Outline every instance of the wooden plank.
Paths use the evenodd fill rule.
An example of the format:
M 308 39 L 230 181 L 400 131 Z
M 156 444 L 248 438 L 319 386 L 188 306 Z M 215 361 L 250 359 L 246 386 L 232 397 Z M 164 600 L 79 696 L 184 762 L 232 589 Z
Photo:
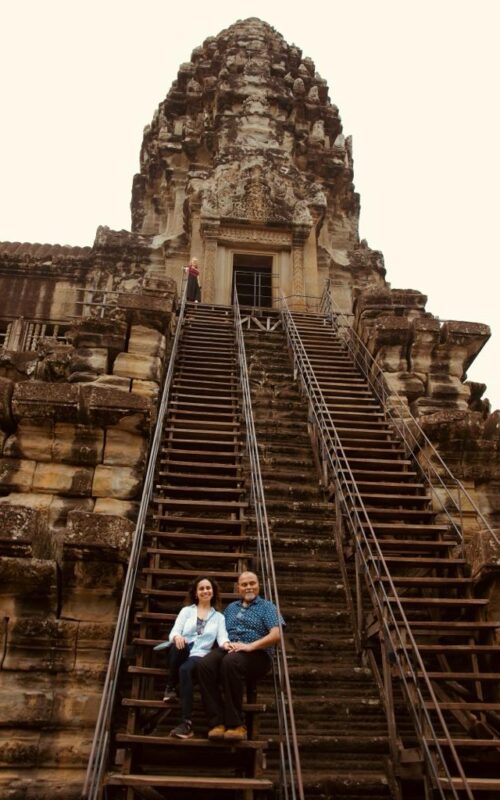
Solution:
M 195 507 L 202 508 L 211 508 L 226 509 L 231 511 L 248 508 L 248 502 L 244 501 L 235 501 L 231 500 L 225 501 L 217 501 L 208 499 L 204 500 L 192 500 L 194 499 L 185 500 L 181 499 L 165 498 L 154 496 L 153 498 L 153 502 L 159 505 L 191 508 Z
M 226 778 L 220 777 L 208 778 L 194 777 L 190 775 L 178 776 L 152 775 L 123 775 L 115 773 L 111 773 L 106 776 L 104 783 L 108 785 L 133 786 L 153 786 L 169 788 L 181 788 L 229 790 L 272 790 L 273 782 L 267 779 L 243 778 Z
M 167 705 L 161 700 L 155 700 L 136 698 L 122 698 L 122 706 L 127 707 L 158 708 L 165 709 Z M 242 707 L 243 711 L 253 713 L 264 713 L 267 709 L 266 703 L 248 703 L 244 702 Z
M 219 534 L 203 534 L 149 530 L 144 533 L 149 537 L 156 537 L 164 539 L 171 539 L 177 541 L 187 541 L 203 543 L 206 545 L 213 543 L 233 543 L 237 546 L 249 540 L 249 536 L 240 534 L 229 535 Z
M 233 561 L 239 559 L 249 559 L 253 557 L 253 554 L 249 552 L 233 552 L 229 553 L 225 552 L 203 550 L 203 551 L 154 548 L 150 547 L 145 551 L 149 554 L 158 554 L 167 558 L 203 558 L 227 560 Z
M 209 740 L 205 738 L 194 738 L 186 740 L 182 740 L 167 736 L 147 735 L 136 735 L 124 734 L 118 733 L 115 738 L 117 742 L 122 743 L 148 745 L 162 745 L 170 747 L 184 747 L 210 749 L 214 747 L 221 747 L 254 750 L 264 750 L 268 748 L 269 744 L 268 740 L 249 740 L 239 741 Z
M 477 778 L 467 778 L 467 786 L 473 791 L 500 791 L 500 778 Z M 451 781 L 454 788 L 458 790 L 462 790 L 465 788 L 463 780 L 457 777 L 453 777 Z M 445 778 L 440 778 L 439 781 L 440 785 L 444 788 L 448 786 L 450 782 Z

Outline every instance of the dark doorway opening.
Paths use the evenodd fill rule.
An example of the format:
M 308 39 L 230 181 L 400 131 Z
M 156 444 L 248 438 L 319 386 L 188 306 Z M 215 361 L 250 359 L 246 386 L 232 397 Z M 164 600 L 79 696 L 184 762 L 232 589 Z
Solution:
M 250 254 L 233 254 L 233 292 L 236 287 L 239 304 L 244 306 L 265 307 L 272 307 L 272 256 L 266 256 Z

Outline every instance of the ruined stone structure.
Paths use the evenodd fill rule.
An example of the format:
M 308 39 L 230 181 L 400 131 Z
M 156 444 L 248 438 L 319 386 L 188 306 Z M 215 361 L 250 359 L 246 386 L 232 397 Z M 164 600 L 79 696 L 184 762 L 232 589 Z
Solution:
M 0 797 L 15 800 L 73 797 L 83 779 L 146 462 L 185 263 L 195 255 L 201 263 L 202 303 L 229 304 L 240 271 L 250 283 L 249 305 L 277 306 L 282 292 L 296 309 L 315 309 L 327 278 L 339 309 L 353 314 L 354 326 L 386 376 L 390 387 L 399 392 L 458 476 L 463 479 L 493 526 L 500 516 L 499 416 L 480 398 L 485 387 L 466 382 L 466 371 L 490 335 L 486 324 L 440 321 L 425 310 L 426 298 L 416 290 L 392 290 L 386 281 L 382 255 L 358 238 L 359 197 L 354 190 L 351 140 L 344 136 L 338 111 L 312 61 L 261 20 L 252 19 L 234 24 L 193 51 L 145 131 L 138 174 L 133 183 L 131 232 L 98 229 L 93 247 L 0 243 L 0 394 L 0 606 L 1 610 L 0 683 Z M 488 592 L 499 559 L 477 529 L 470 528 L 471 551 Z M 267 292 L 255 295 L 256 277 L 266 282 Z

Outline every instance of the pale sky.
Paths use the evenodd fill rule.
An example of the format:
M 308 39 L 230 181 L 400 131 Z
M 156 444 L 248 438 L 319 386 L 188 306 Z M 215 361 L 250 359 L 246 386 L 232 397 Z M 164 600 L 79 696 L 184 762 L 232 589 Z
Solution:
M 345 133 L 353 135 L 355 183 L 362 205 L 360 236 L 384 253 L 388 279 L 394 288 L 415 288 L 428 295 L 427 309 L 441 318 L 485 322 L 494 334 L 469 372 L 468 378 L 486 383 L 493 408 L 500 408 L 500 327 L 497 308 L 499 259 L 496 236 L 500 179 L 499 44 L 500 0 L 331 0 L 318 4 L 235 0 L 175 2 L 167 0 L 0 0 L 2 39 L 0 57 L 2 125 L 0 131 L 0 240 L 92 245 L 97 225 L 130 229 L 129 205 L 133 173 L 138 171 L 142 131 L 175 79 L 178 67 L 202 41 L 240 19 L 258 15 L 315 61 L 317 70 L 328 81 L 331 100 L 339 106 Z

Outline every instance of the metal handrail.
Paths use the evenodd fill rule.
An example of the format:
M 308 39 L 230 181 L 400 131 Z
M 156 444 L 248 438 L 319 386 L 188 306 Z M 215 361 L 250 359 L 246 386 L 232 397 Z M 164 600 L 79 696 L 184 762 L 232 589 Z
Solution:
M 371 598 L 377 612 L 386 645 L 390 650 L 393 663 L 398 670 L 407 696 L 409 708 L 433 783 L 443 800 L 450 798 L 440 783 L 444 776 L 438 772 L 437 755 L 447 783 L 446 790 L 457 800 L 459 796 L 455 788 L 439 739 L 444 737 L 469 799 L 475 800 L 471 790 L 404 610 L 391 575 L 348 462 L 344 449 L 301 338 L 284 297 L 282 303 L 283 324 L 296 367 L 309 400 L 311 412 L 322 444 L 323 455 L 329 467 L 335 487 L 336 496 L 352 533 L 357 555 L 361 560 Z M 425 689 L 444 735 L 439 737 L 426 706 Z M 427 738 L 432 740 L 436 752 L 433 757 Z
M 386 376 L 360 337 L 354 330 L 351 322 L 353 315 L 340 310 L 332 298 L 328 279 L 321 299 L 320 310 L 329 318 L 334 332 L 341 338 L 381 404 L 385 414 L 404 443 L 407 456 L 413 459 L 429 490 L 454 529 L 459 544 L 463 545 L 463 504 L 460 497 L 463 496 L 485 529 L 500 548 L 500 539 L 460 480 L 453 474 L 431 441 L 409 409 L 406 399 L 402 395 L 388 387 Z M 450 506 L 454 508 L 460 520 L 458 525 L 450 513 Z M 447 497 L 446 503 L 437 490 L 439 488 Z M 450 490 L 450 486 L 455 487 L 458 501 Z M 435 468 L 434 463 L 439 464 L 440 472 Z M 428 454 L 422 449 L 422 445 L 426 446 Z M 417 449 L 420 458 L 415 457 Z M 443 480 L 442 474 L 446 475 L 446 481 Z
M 98 800 L 109 751 L 110 737 L 110 727 L 122 657 L 126 641 L 132 601 L 140 559 L 149 504 L 152 495 L 157 458 L 163 433 L 163 425 L 168 403 L 176 356 L 185 314 L 187 281 L 183 289 L 175 335 L 173 341 L 154 433 L 151 445 L 141 501 L 134 533 L 116 626 L 105 680 L 82 796 L 82 800 Z
M 280 788 L 286 800 L 304 800 L 304 794 L 300 761 L 285 643 L 282 624 L 279 599 L 265 499 L 252 406 L 243 331 L 237 292 L 235 288 L 234 297 L 234 315 L 242 395 L 242 405 L 246 428 L 246 443 L 251 477 L 250 500 L 254 512 L 257 537 L 257 553 L 259 569 L 262 575 L 264 596 L 273 602 L 277 609 L 280 635 L 280 646 L 276 649 L 273 667 L 279 730 L 280 761 L 282 777 Z

